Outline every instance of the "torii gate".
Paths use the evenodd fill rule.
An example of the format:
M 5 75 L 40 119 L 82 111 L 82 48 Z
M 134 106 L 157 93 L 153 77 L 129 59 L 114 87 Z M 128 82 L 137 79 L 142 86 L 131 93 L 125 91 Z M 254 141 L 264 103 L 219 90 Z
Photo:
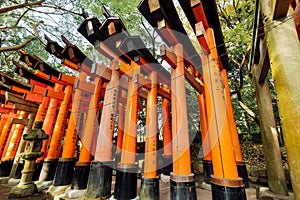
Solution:
M 231 105 L 228 89 L 226 80 L 226 71 L 220 72 L 223 68 L 218 56 L 217 47 L 215 43 L 214 32 L 221 34 L 220 30 L 212 29 L 206 18 L 202 2 L 200 1 L 180 1 L 181 5 L 191 24 L 202 48 L 202 61 L 197 62 L 198 55 L 193 50 L 192 44 L 187 37 L 180 37 L 180 35 L 187 35 L 178 16 L 172 1 L 147 1 L 145 0 L 140 3 L 138 8 L 144 16 L 153 27 L 158 27 L 158 32 L 165 42 L 173 48 L 172 51 L 180 57 L 184 58 L 186 67 L 191 69 L 194 77 L 198 76 L 204 85 L 204 98 L 198 100 L 204 100 L 207 114 L 207 126 L 202 126 L 202 131 L 208 130 L 207 139 L 202 141 L 209 141 L 208 146 L 204 145 L 204 150 L 209 147 L 209 150 L 203 153 L 208 155 L 211 149 L 213 174 L 210 181 L 212 185 L 212 194 L 214 199 L 233 197 L 237 197 L 241 199 L 246 199 L 245 195 L 244 184 L 239 175 L 246 179 L 246 170 L 241 158 L 241 152 L 235 125 L 232 117 L 232 111 L 228 105 Z M 184 195 L 188 195 L 188 199 L 196 199 L 193 188 L 193 176 L 190 169 L 184 165 L 189 158 L 183 152 L 182 156 L 179 156 L 178 163 L 179 168 L 173 167 L 173 177 L 171 174 L 171 199 L 181 198 Z M 177 66 L 174 74 L 185 75 L 184 71 L 185 65 L 179 67 Z M 237 163 L 242 164 L 241 168 L 243 173 L 238 173 Z M 206 6 L 213 6 L 212 11 L 214 11 L 215 2 L 211 3 L 206 3 Z M 177 142 L 173 140 L 173 147 L 180 146 Z M 185 104 L 184 98 L 180 98 L 180 103 Z M 203 79 L 197 75 L 203 73 Z M 177 88 L 171 88 L 176 93 Z M 182 131 L 180 131 L 181 137 L 184 137 Z M 174 58 L 171 66 L 176 62 Z M 183 80 L 180 85 L 185 85 Z M 200 117 L 205 120 L 205 115 Z M 181 123 L 187 123 L 184 119 Z M 209 155 L 204 159 L 210 159 Z M 176 190 L 177 186 L 181 188 Z M 181 111 L 186 113 L 186 110 Z M 170 55 L 168 61 L 170 62 Z

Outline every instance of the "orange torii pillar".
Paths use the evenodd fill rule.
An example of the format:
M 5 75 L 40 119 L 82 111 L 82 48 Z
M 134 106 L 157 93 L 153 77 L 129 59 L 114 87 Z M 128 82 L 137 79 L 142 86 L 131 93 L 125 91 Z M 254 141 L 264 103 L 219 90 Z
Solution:
M 25 121 L 23 120 L 27 118 L 27 113 L 24 111 L 17 111 L 17 115 L 16 117 L 20 120 L 12 120 L 11 123 L 13 123 L 14 128 L 11 129 L 11 132 L 7 141 L 6 144 L 4 151 L 2 155 L 0 167 L 1 176 L 9 176 L 13 163 L 22 136 L 23 130 L 26 124 L 26 119 Z
M 4 127 L 6 123 L 7 117 L 11 109 L 6 108 L 4 107 L 0 107 L 1 111 L 0 122 L 0 130 L 1 130 L 3 130 Z M 3 131 L 1 131 L 0 134 L 1 137 L 1 132 Z M 4 106 L 3 103 L 2 106 Z
M 48 191 L 50 194 L 54 194 L 64 188 L 59 187 L 56 192 L 56 185 L 66 185 L 65 182 L 71 183 L 73 170 L 75 162 L 74 156 L 77 142 L 77 138 L 78 134 L 76 126 L 79 124 L 80 117 L 78 113 L 81 105 L 82 97 L 82 92 L 76 88 L 74 95 L 72 100 L 73 87 L 72 83 L 75 83 L 75 77 L 71 76 L 64 76 L 69 79 L 69 84 L 65 86 L 63 103 L 62 101 L 58 114 L 54 129 L 55 137 L 51 139 L 46 160 L 52 161 L 51 170 L 51 174 L 44 171 L 40 174 L 39 182 L 43 185 L 52 185 L 52 180 L 54 188 L 50 187 Z M 72 101 L 72 107 L 70 115 L 66 132 L 65 131 L 68 113 L 70 107 L 71 99 Z M 79 73 L 79 81 L 85 81 L 86 77 L 86 73 Z M 62 137 L 65 133 L 63 149 L 62 156 L 60 157 L 61 153 L 62 141 Z
M 204 89 L 202 94 L 197 94 L 199 109 L 200 117 L 200 121 L 202 136 L 202 142 L 203 156 L 204 154 L 203 161 L 203 168 L 205 179 L 205 183 L 210 184 L 210 177 L 213 173 L 212 161 L 210 144 L 208 132 L 209 123 L 207 117 L 207 112 L 206 108 L 207 106 L 207 102 L 205 101 L 205 97 L 206 93 L 209 94 L 208 88 L 204 84 Z
M 138 102 L 139 91 L 138 90 L 138 78 L 140 74 L 140 67 L 133 63 L 131 65 L 133 70 L 132 77 L 128 83 L 127 102 L 126 112 L 125 117 L 125 122 L 123 139 L 121 157 L 121 162 L 118 164 L 116 178 L 116 182 L 114 192 L 114 199 L 132 199 L 136 198 L 137 194 L 137 176 L 136 153 L 136 146 L 137 142 L 136 138 L 137 136 Z
M 212 187 L 212 196 L 214 200 L 225 199 L 246 199 L 244 186 L 242 178 L 239 178 L 231 136 L 229 122 L 227 112 L 226 99 L 224 91 L 224 84 L 218 64 L 218 59 L 214 42 L 214 34 L 212 29 L 208 28 L 206 32 L 208 40 L 208 44 L 211 51 L 210 55 L 204 51 L 203 51 L 202 55 L 204 84 L 208 87 L 209 95 L 205 95 L 206 102 L 212 102 L 211 104 L 207 103 L 207 117 L 209 121 L 209 125 L 208 130 L 211 150 L 213 169 L 213 173 L 210 180 Z
M 19 111 L 14 110 L 16 109 L 11 109 L 9 112 L 9 114 L 3 114 L 3 118 L 4 116 L 6 119 L 5 123 L 1 132 L 0 139 L 0 155 L 2 158 L 2 155 L 4 152 L 6 144 L 10 141 L 8 141 L 10 134 L 10 132 L 13 132 L 14 126 L 16 126 L 11 123 L 14 117 L 18 117 Z M 0 177 L 8 176 L 7 175 L 7 170 L 6 170 L 10 164 L 5 161 L 3 163 L 1 158 L 0 168 Z
M 15 117 L 17 112 L 15 109 L 12 109 L 8 115 L 7 117 L 8 117 L 4 126 L 1 132 L 0 139 L 0 157 L 2 157 L 3 152 L 5 148 L 6 143 L 8 139 L 10 131 L 12 126 L 11 119 Z
M 75 162 L 74 156 L 66 159 L 60 158 L 62 144 L 62 140 L 67 124 L 68 116 L 68 112 L 70 108 L 72 98 L 73 90 L 73 85 L 66 85 L 64 91 L 64 98 L 60 106 L 57 117 L 54 129 L 51 140 L 49 146 L 47 157 L 47 159 L 53 159 L 51 160 L 57 159 L 58 161 L 57 165 L 53 166 L 55 173 L 53 177 L 51 177 L 53 181 L 53 186 L 59 185 L 69 185 L 71 181 L 72 177 L 72 173 Z M 55 188 L 49 187 L 48 193 L 52 194 L 55 190 Z M 51 181 L 50 177 L 49 178 Z
M 157 105 L 157 72 L 153 71 L 150 73 L 151 87 L 147 95 L 146 118 L 146 136 L 145 149 L 144 172 L 141 184 L 141 199 L 148 199 L 159 200 L 159 179 L 157 175 L 157 140 L 158 128 Z
M 91 163 L 88 182 L 87 191 L 85 197 L 89 199 L 98 199 L 96 198 L 105 199 L 111 197 L 112 171 L 113 164 L 112 157 L 112 153 L 113 137 L 115 122 L 115 117 L 117 109 L 118 101 L 118 94 L 119 80 L 120 76 L 116 69 L 117 60 L 113 60 L 110 65 L 112 72 L 111 78 L 106 87 L 101 117 L 100 121 L 99 132 L 97 137 L 96 150 L 94 159 Z
M 170 113 L 170 101 L 166 98 L 162 98 L 162 109 L 163 129 L 163 163 L 162 174 L 165 175 L 169 176 L 173 169 L 172 160 L 172 131 Z M 163 85 L 163 89 L 166 90 L 169 88 L 165 85 Z
M 38 172 L 37 175 L 39 174 L 39 182 L 46 181 L 52 181 L 54 176 L 55 171 L 58 160 L 59 159 L 55 158 L 48 157 L 48 145 L 49 145 L 51 141 L 52 135 L 56 126 L 56 123 L 63 123 L 63 121 L 57 121 L 56 119 L 59 108 L 60 108 L 61 100 L 57 98 L 51 98 L 43 124 L 42 128 L 49 137 L 49 139 L 43 141 L 43 146 L 41 150 L 44 153 L 43 156 L 37 159 L 36 164 L 37 165 L 36 169 L 40 169 L 40 175 Z M 58 93 L 62 93 L 63 87 L 64 86 L 60 84 L 56 84 L 54 88 L 54 92 Z M 67 113 L 62 114 L 66 116 Z M 50 91 L 49 89 L 48 92 Z
M 87 83 L 86 80 L 87 74 L 84 72 L 80 72 L 79 77 L 75 82 L 74 88 L 75 90 L 73 102 L 72 106 L 72 110 L 69 122 L 74 121 L 74 122 L 69 123 L 67 131 L 64 140 L 63 150 L 56 169 L 53 185 L 49 188 L 48 193 L 54 196 L 58 194 L 64 193 L 67 188 L 68 188 L 72 181 L 73 173 L 74 168 L 76 159 L 75 158 L 75 152 L 78 135 L 78 132 L 82 130 L 82 124 L 86 123 L 85 116 L 82 117 L 81 114 L 85 115 L 87 107 L 83 103 L 86 99 L 85 94 L 89 94 L 87 96 L 94 91 L 94 87 L 95 87 L 93 83 Z M 59 157 L 60 153 L 61 145 L 59 145 L 59 150 L 57 146 L 56 147 L 58 151 L 55 156 Z M 75 130 L 71 123 L 74 123 L 77 134 L 69 130 Z M 61 136 L 58 142 L 61 144 L 62 138 Z M 71 97 L 73 91 L 71 90 L 69 94 Z
M 173 171 L 170 175 L 170 194 L 172 200 L 187 199 L 197 199 L 194 175 L 191 170 L 191 163 L 190 148 L 188 128 L 187 112 L 186 95 L 185 81 L 184 68 L 183 49 L 182 44 L 178 43 L 173 46 L 173 50 L 176 56 L 176 68 L 171 70 L 171 92 L 172 114 L 172 144 L 173 166 Z
M 3 107 L 2 108 L 3 104 L 2 105 L 0 108 L 1 109 L 0 122 L 0 130 L 1 130 L 3 130 L 3 128 L 6 122 L 7 118 L 6 115 L 7 117 L 7 113 L 8 115 L 11 109 Z M 2 131 L 0 133 L 0 137 L 1 135 L 1 133 Z
M 94 156 L 93 147 L 95 142 L 94 139 L 97 133 L 98 127 L 98 116 L 100 108 L 100 96 L 103 83 L 102 79 L 97 76 L 94 80 L 94 93 L 90 96 L 89 107 L 87 115 L 86 124 L 84 128 L 81 140 L 82 145 L 80 151 L 79 160 L 75 164 L 71 186 L 70 190 L 66 190 L 66 196 L 70 198 L 72 197 L 72 190 L 83 190 L 87 188 L 87 184 L 90 171 L 90 164 L 93 154 Z
M 227 113 L 230 126 L 231 137 L 233 145 L 238 172 L 239 177 L 243 178 L 243 181 L 245 185 L 245 187 L 249 187 L 249 180 L 246 165 L 243 161 L 239 138 L 235 121 L 234 116 L 231 99 L 230 95 L 230 91 L 228 83 L 227 72 L 226 74 L 226 69 L 222 69 L 221 72 L 222 77 L 224 82 L 225 95 L 226 97 Z

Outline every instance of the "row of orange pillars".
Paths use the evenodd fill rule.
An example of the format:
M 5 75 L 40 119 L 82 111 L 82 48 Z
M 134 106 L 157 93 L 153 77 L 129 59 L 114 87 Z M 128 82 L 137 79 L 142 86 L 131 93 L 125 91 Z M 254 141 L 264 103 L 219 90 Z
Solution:
M 159 172 L 170 177 L 170 198 L 175 200 L 188 199 L 197 199 L 194 174 L 191 167 L 190 140 L 188 127 L 187 106 L 185 79 L 197 92 L 200 117 L 203 151 L 204 155 L 203 164 L 206 184 L 211 184 L 212 199 L 246 199 L 245 189 L 248 185 L 247 170 L 243 161 L 230 97 L 226 72 L 219 57 L 214 33 L 220 31 L 211 27 L 214 20 L 206 19 L 206 12 L 201 1 L 179 1 L 194 31 L 202 50 L 201 57 L 196 51 L 188 37 L 172 1 L 149 1 L 143 0 L 137 7 L 166 44 L 161 47 L 161 55 L 171 68 L 168 72 L 154 57 L 146 47 L 139 36 L 130 36 L 120 18 L 111 16 L 105 11 L 106 18 L 101 24 L 96 17 L 87 17 L 80 26 L 78 30 L 94 47 L 100 53 L 110 60 L 110 67 L 95 62 L 89 58 L 75 45 L 62 36 L 65 47 L 47 37 L 46 50 L 61 60 L 63 65 L 73 72 L 68 75 L 54 69 L 39 58 L 22 51 L 19 60 L 34 70 L 29 70 L 18 62 L 14 62 L 15 72 L 27 80 L 27 84 L 23 84 L 1 73 L 0 94 L 1 105 L 0 136 L 0 177 L 13 185 L 20 178 L 23 165 L 19 155 L 23 151 L 25 146 L 22 136 L 31 129 L 35 121 L 43 121 L 43 128 L 50 138 L 44 142 L 42 150 L 44 155 L 36 161 L 34 179 L 39 188 L 49 188 L 48 192 L 53 195 L 63 195 L 69 198 L 78 198 L 83 196 L 87 199 L 159 199 Z M 145 146 L 143 154 L 137 154 L 138 110 L 146 111 Z M 163 148 L 159 150 L 158 109 L 158 96 L 161 100 Z M 139 198 L 137 191 L 138 172 L 142 174 Z M 142 169 L 137 163 L 140 159 L 144 160 Z M 112 185 L 114 181 L 114 191 L 112 196 Z

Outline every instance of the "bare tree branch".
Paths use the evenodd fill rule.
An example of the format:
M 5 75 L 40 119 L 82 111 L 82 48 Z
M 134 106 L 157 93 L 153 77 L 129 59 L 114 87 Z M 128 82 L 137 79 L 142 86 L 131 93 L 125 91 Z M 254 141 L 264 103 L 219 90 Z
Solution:
M 64 13 L 59 13 L 61 14 L 57 13 L 53 12 L 54 13 L 48 12 L 50 13 L 44 12 L 42 13 L 49 14 L 56 14 L 61 15 L 66 13 L 70 13 L 75 15 L 82 16 L 82 15 L 81 11 L 80 13 L 76 12 L 73 11 L 74 8 L 68 9 L 66 9 L 62 7 L 57 5 L 53 5 L 43 4 L 42 7 L 47 8 L 51 8 L 57 10 L 64 11 Z
M 246 113 L 255 121 L 257 125 L 260 125 L 259 119 L 258 118 L 254 112 L 246 105 L 241 101 L 238 101 L 239 104 L 243 110 L 245 110 Z
M 247 61 L 247 57 L 251 49 L 251 48 L 250 44 L 247 49 L 243 55 L 242 61 L 240 62 L 235 59 L 236 58 L 231 57 L 230 60 L 235 63 L 238 66 L 239 70 L 238 68 L 239 76 L 239 82 L 238 86 L 239 90 L 241 90 L 243 86 L 243 69 L 244 69 L 243 67 Z M 237 77 L 235 78 L 236 82 L 238 82 Z
M 0 48 L 0 52 L 12 51 L 20 49 L 24 47 L 29 43 L 32 41 L 33 41 L 39 38 L 39 36 L 37 28 L 41 23 L 42 23 L 44 22 L 40 21 L 36 24 L 35 24 L 33 28 L 34 32 L 34 36 L 31 37 L 27 39 L 21 43 L 17 45 L 12 46 L 2 47 Z
M 232 57 L 229 59 L 237 65 L 240 66 L 240 62 L 239 62 L 234 58 Z
M 40 0 L 33 2 L 29 2 L 26 0 L 22 3 L 18 4 L 2 8 L 0 8 L 0 13 L 3 13 L 18 9 L 20 9 L 26 7 L 38 6 L 42 4 L 42 3 L 46 1 L 44 0 Z
M 249 45 L 246 51 L 243 55 L 243 57 L 242 61 L 239 66 L 239 73 L 240 83 L 240 87 L 239 89 L 241 90 L 243 86 L 243 77 L 244 79 L 243 74 L 243 68 L 245 67 L 243 67 L 245 64 L 247 60 L 247 56 L 251 49 L 251 46 Z
M 26 10 L 22 12 L 22 13 L 18 18 L 13 26 L 9 26 L 5 25 L 4 26 L 0 26 L 0 32 L 2 30 L 13 29 L 17 28 L 19 23 L 20 23 L 21 20 L 29 10 L 29 9 Z
M 239 88 L 238 83 L 235 82 L 234 84 L 236 91 L 236 92 L 238 98 L 238 102 L 241 108 L 255 121 L 258 126 L 260 125 L 260 122 L 258 118 L 254 112 L 246 105 L 244 104 L 243 100 L 242 95 Z

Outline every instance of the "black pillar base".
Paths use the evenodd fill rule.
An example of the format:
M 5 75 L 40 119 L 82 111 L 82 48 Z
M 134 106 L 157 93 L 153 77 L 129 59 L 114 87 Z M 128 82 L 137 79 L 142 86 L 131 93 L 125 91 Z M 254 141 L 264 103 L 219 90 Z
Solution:
M 142 178 L 141 183 L 141 190 L 140 195 L 141 199 L 148 199 L 155 200 L 159 200 L 159 178 Z
M 10 172 L 13 165 L 13 161 L 15 160 L 11 159 L 9 160 L 2 160 L 0 164 L 0 177 L 6 177 L 10 175 Z
M 127 200 L 136 198 L 137 194 L 137 174 L 138 168 L 136 164 L 127 164 L 119 163 L 116 175 L 116 182 L 114 192 L 114 198 L 120 200 Z
M 169 176 L 173 169 L 173 164 L 172 155 L 163 155 L 163 161 L 162 174 Z
M 91 198 L 96 198 L 105 199 L 111 196 L 111 192 L 112 174 L 112 168 L 113 162 L 111 161 L 104 162 L 96 161 L 92 161 L 90 167 L 89 177 L 88 179 L 86 197 L 87 199 Z
M 42 169 L 39 177 L 39 181 L 52 181 L 54 178 L 56 169 L 58 162 L 58 158 L 56 159 L 46 159 L 44 160 Z
M 25 161 L 22 159 L 21 159 L 18 164 L 16 170 L 16 171 L 13 178 L 17 179 L 21 179 L 22 173 L 22 171 L 24 167 Z
M 71 189 L 73 190 L 77 190 L 86 189 L 90 171 L 90 162 L 76 162 L 75 165 L 73 174 L 73 178 L 71 184 Z
M 204 179 L 205 183 L 210 184 L 210 178 L 213 173 L 213 168 L 212 161 L 210 160 L 203 160 L 203 168 L 205 180 Z
M 53 185 L 56 186 L 62 186 L 71 184 L 74 167 L 75 163 L 75 159 L 73 158 L 60 158 L 58 162 L 55 174 Z
M 212 175 L 211 177 L 212 193 L 212 199 L 215 200 L 247 200 L 245 190 L 242 178 L 234 179 L 230 179 L 218 178 Z
M 43 165 L 43 161 L 39 161 L 41 162 L 36 162 L 34 168 L 35 170 L 34 171 L 32 180 L 35 181 L 37 181 L 39 178 Z
M 197 198 L 196 189 L 195 185 L 194 174 L 184 175 L 178 175 L 171 173 L 170 176 L 170 199 L 173 200 L 183 200 L 181 199 L 190 200 L 196 200 Z
M 246 164 L 243 162 L 237 162 L 237 167 L 239 178 L 240 176 L 243 180 L 245 187 L 245 188 L 249 188 L 249 180 L 247 171 Z

